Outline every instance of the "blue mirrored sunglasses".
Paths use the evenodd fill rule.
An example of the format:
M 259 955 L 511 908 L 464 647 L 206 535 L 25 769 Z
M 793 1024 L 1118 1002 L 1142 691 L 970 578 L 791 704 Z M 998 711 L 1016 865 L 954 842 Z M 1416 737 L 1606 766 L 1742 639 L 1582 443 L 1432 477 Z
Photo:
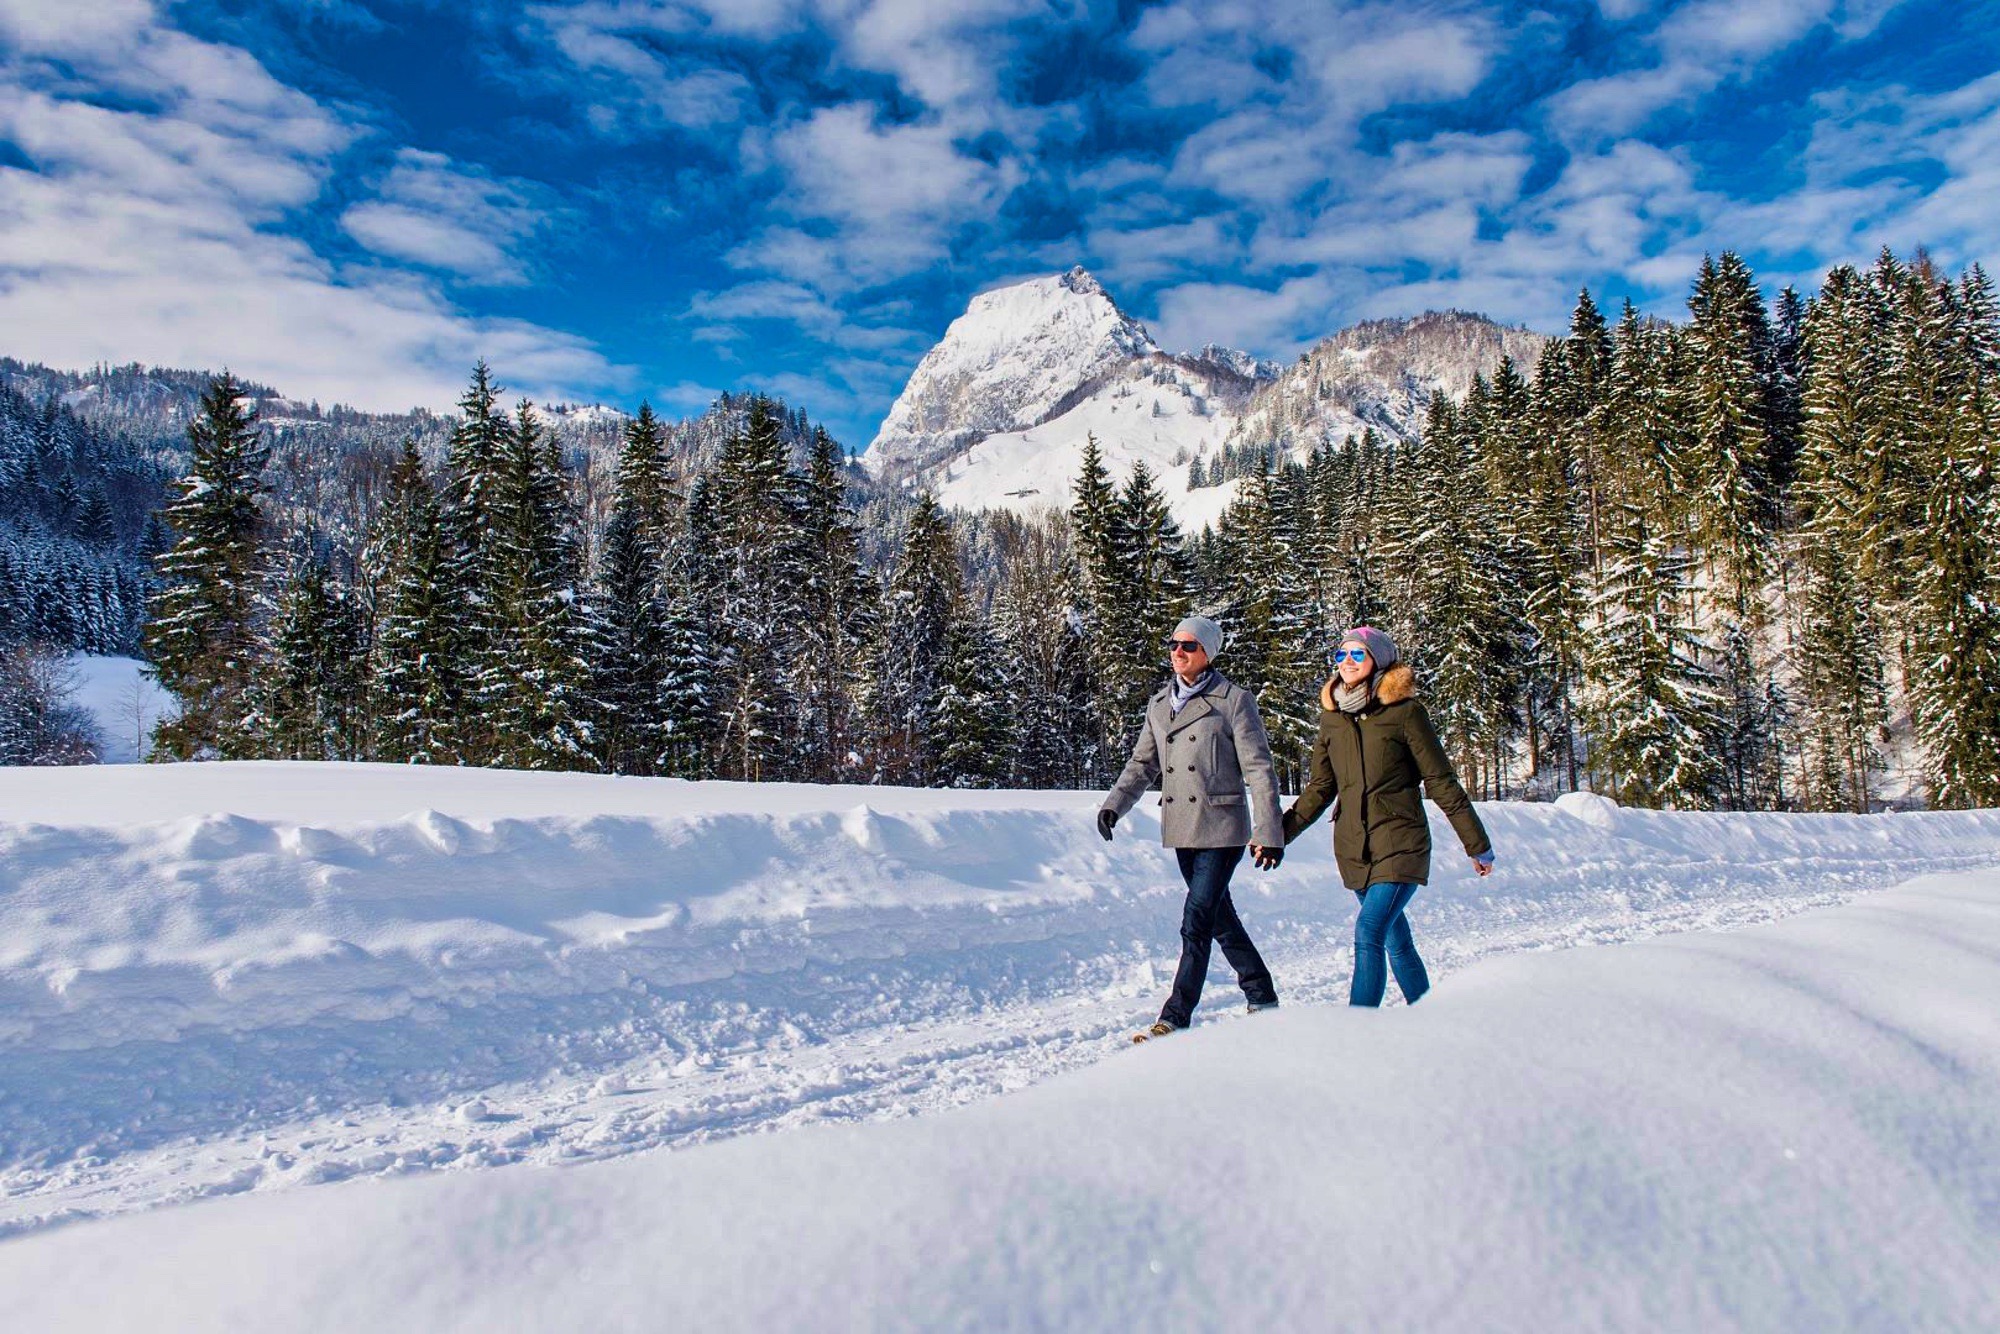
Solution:
M 1349 661 L 1361 662 L 1367 660 L 1368 654 L 1366 650 L 1361 648 L 1335 650 L 1332 660 L 1333 664 L 1337 666 L 1344 662 Z

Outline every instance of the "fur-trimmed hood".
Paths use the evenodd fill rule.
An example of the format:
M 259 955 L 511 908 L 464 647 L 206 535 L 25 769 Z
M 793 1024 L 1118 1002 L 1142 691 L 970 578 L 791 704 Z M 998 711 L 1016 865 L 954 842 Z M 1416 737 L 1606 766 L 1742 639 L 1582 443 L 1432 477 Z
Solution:
M 1374 694 L 1376 702 L 1383 705 L 1393 704 L 1417 697 L 1414 673 L 1409 664 L 1399 661 L 1380 671 L 1375 679 Z M 1330 711 L 1338 709 L 1333 694 L 1340 681 L 1337 673 L 1322 686 L 1321 702 L 1324 709 Z

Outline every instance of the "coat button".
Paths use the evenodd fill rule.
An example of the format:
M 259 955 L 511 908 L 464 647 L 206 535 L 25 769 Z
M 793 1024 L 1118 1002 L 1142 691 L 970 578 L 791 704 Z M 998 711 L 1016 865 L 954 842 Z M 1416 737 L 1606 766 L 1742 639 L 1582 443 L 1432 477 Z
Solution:
M 1175 772 L 1174 766 L 1168 766 L 1166 772 L 1170 774 Z
M 1163 798 L 1163 804 L 1172 804 L 1174 799 L 1171 795 Z

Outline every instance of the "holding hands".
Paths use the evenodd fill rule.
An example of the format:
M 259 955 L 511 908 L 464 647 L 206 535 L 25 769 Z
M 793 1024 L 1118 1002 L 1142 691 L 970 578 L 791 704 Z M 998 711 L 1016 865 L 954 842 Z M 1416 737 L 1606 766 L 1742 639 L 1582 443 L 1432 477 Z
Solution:
M 1283 847 L 1267 847 L 1252 843 L 1249 848 L 1253 864 L 1260 869 L 1267 870 L 1275 869 L 1282 863 L 1284 852 Z

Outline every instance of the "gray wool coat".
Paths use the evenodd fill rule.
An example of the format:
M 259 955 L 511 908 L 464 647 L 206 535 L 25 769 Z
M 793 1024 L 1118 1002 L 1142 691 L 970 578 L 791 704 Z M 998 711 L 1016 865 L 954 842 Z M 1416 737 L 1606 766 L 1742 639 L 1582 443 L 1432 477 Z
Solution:
M 1105 800 L 1104 807 L 1123 817 L 1152 786 L 1160 788 L 1161 843 L 1172 848 L 1240 847 L 1249 842 L 1280 848 L 1284 843 L 1277 785 L 1268 740 L 1254 697 L 1219 674 L 1209 688 L 1174 714 L 1170 704 L 1171 686 L 1153 695 L 1131 757 Z

